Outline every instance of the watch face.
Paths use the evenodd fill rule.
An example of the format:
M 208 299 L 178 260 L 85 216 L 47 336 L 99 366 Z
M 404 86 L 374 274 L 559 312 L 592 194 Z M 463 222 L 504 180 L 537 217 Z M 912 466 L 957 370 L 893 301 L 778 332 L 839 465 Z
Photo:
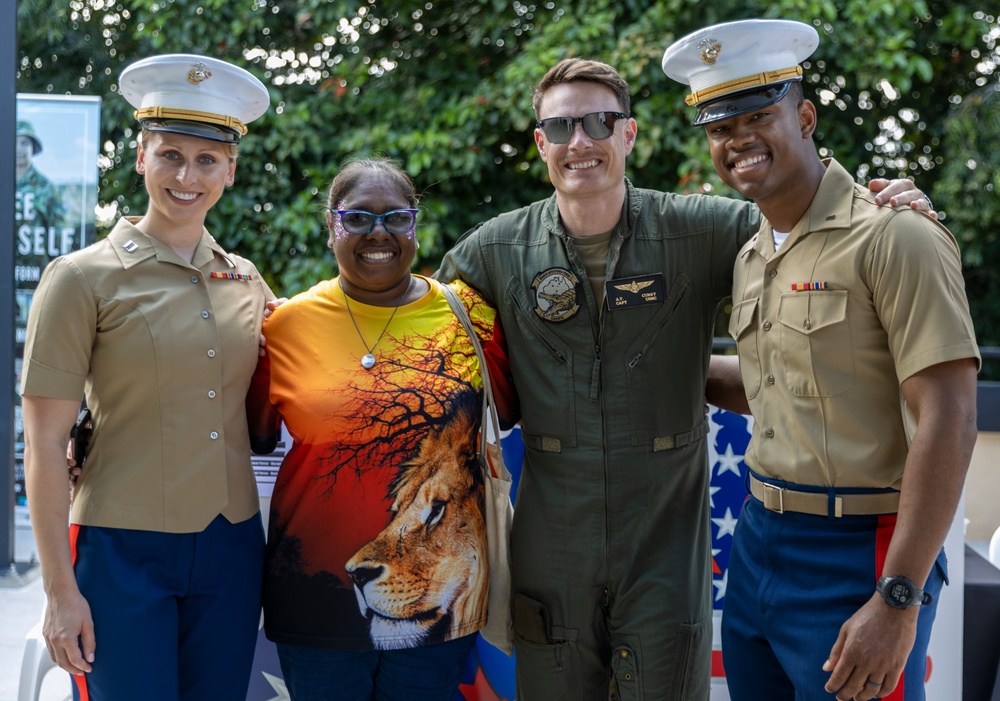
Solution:
M 881 577 L 876 588 L 890 606 L 897 608 L 907 608 L 931 602 L 931 597 L 925 594 L 911 581 L 907 578 L 902 576 L 894 577 Z
M 888 596 L 901 605 L 906 605 L 912 600 L 912 590 L 910 586 L 904 582 L 894 581 L 888 588 Z

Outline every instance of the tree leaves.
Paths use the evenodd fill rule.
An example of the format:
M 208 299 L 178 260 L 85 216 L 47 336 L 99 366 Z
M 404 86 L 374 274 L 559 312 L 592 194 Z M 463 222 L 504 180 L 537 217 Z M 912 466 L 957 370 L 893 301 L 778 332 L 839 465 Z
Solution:
M 630 84 L 639 138 L 628 165 L 628 176 L 641 186 L 684 192 L 727 192 L 710 164 L 702 130 L 691 128 L 685 88 L 667 79 L 659 68 L 663 50 L 675 39 L 706 24 L 750 17 L 779 17 L 812 23 L 822 36 L 819 49 L 807 66 L 806 93 L 820 109 L 819 147 L 862 177 L 912 175 L 948 215 L 978 276 L 1000 269 L 993 237 L 998 221 L 982 195 L 997 149 L 987 143 L 978 170 L 966 170 L 964 146 L 986 137 L 970 117 L 953 115 L 986 85 L 996 85 L 998 24 L 977 2 L 933 0 L 726 0 L 584 0 L 535 3 L 518 0 L 396 0 L 134 0 L 126 7 L 111 0 L 19 0 L 19 91 L 102 95 L 102 142 L 107 143 L 100 190 L 101 203 L 141 214 L 146 198 L 134 169 L 132 108 L 116 95 L 116 79 L 126 63 L 157 52 L 203 52 L 244 65 L 270 86 L 273 109 L 253 125 L 242 146 L 236 182 L 211 213 L 208 226 L 224 245 L 254 260 L 278 292 L 289 296 L 334 272 L 323 219 L 326 189 L 341 162 L 352 154 L 384 153 L 403 162 L 422 192 L 417 269 L 432 271 L 447 248 L 475 223 L 551 194 L 534 142 L 531 89 L 550 65 L 567 56 L 594 58 L 615 65 Z M 1000 341 L 992 329 L 982 340 Z M 1000 314 L 980 307 L 976 314 Z

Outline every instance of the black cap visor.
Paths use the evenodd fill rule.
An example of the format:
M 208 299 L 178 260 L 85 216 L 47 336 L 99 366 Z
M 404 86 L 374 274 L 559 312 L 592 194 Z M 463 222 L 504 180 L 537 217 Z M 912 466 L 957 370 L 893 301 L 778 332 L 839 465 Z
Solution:
M 741 115 L 773 104 L 784 98 L 790 88 L 792 82 L 799 81 L 787 81 L 783 83 L 770 85 L 762 89 L 756 88 L 743 92 L 727 95 L 699 106 L 697 118 L 692 122 L 692 126 L 700 126 Z
M 233 144 L 239 143 L 241 135 L 237 131 L 200 122 L 170 119 L 140 119 L 140 125 L 145 129 L 152 132 L 165 132 L 185 135 Z

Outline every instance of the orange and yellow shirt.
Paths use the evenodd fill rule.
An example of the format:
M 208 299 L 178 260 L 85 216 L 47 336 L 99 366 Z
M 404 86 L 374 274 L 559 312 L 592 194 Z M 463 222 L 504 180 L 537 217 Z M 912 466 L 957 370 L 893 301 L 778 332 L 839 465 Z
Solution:
M 437 643 L 477 631 L 485 623 L 488 576 L 482 515 L 484 489 L 476 451 L 482 404 L 480 366 L 471 342 L 434 279 L 425 297 L 398 308 L 369 306 L 351 299 L 348 306 L 336 279 L 322 282 L 279 307 L 264 325 L 270 368 L 270 397 L 294 441 L 281 466 L 272 497 L 265 577 L 265 626 L 269 638 L 282 643 L 350 649 L 396 649 Z M 495 391 L 510 394 L 504 342 L 494 310 L 469 286 L 452 283 L 474 323 L 490 365 Z M 377 362 L 369 370 L 360 361 L 370 349 Z

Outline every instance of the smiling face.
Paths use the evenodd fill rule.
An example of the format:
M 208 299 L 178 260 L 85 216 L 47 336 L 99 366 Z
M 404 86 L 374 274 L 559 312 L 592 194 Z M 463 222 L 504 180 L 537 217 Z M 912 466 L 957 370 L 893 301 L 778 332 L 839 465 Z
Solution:
M 191 136 L 162 132 L 145 132 L 137 150 L 136 172 L 143 175 L 150 205 L 143 220 L 155 228 L 173 227 L 179 229 L 196 228 L 200 231 L 207 213 L 220 198 L 225 188 L 233 184 L 236 164 L 235 159 L 227 145 L 220 142 Z
M 588 135 L 578 122 L 569 141 L 561 145 L 548 142 L 542 130 L 536 129 L 534 134 L 537 147 L 548 168 L 549 177 L 561 200 L 576 199 L 606 206 L 606 197 L 624 191 L 625 160 L 634 146 L 636 134 L 635 119 L 616 120 L 614 131 L 607 139 L 597 140 Z M 577 81 L 554 85 L 546 90 L 538 108 L 538 120 L 561 116 L 578 118 L 589 113 L 602 111 L 625 112 L 612 89 L 600 84 L 586 81 Z
M 810 204 L 824 172 L 822 164 L 817 157 L 812 138 L 816 125 L 816 109 L 809 100 L 798 102 L 792 92 L 778 102 L 746 114 L 708 124 L 705 128 L 714 167 L 723 181 L 744 196 L 755 201 L 775 227 L 790 218 L 792 226 Z
M 26 173 L 31 164 L 34 151 L 34 144 L 30 137 L 21 135 L 16 136 L 16 165 L 17 177 L 20 178 Z
M 368 304 L 383 306 L 394 306 L 410 284 L 410 268 L 416 253 L 415 231 L 411 234 L 389 234 L 380 219 L 369 234 L 356 234 L 338 233 L 338 214 L 327 211 L 327 222 L 330 232 L 330 243 L 336 256 L 342 284 L 346 293 L 352 298 Z M 393 210 L 412 208 L 415 203 L 408 201 L 398 184 L 384 174 L 372 171 L 343 193 L 336 205 L 337 209 L 363 210 L 377 215 Z

